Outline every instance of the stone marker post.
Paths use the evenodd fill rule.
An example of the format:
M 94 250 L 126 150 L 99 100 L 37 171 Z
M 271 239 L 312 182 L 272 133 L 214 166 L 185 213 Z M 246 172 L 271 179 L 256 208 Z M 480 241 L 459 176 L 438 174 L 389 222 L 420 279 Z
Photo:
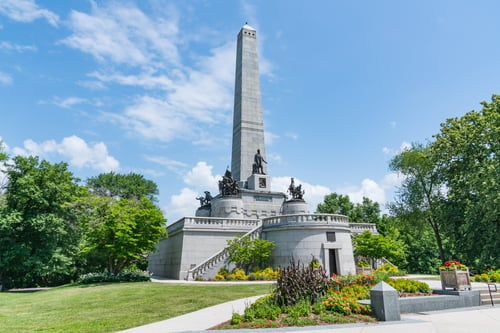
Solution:
M 400 315 L 400 311 L 399 296 L 397 290 L 392 287 L 386 283 L 382 281 L 370 290 L 371 301 L 371 305 L 377 319 L 381 321 L 398 321 L 401 319 Z

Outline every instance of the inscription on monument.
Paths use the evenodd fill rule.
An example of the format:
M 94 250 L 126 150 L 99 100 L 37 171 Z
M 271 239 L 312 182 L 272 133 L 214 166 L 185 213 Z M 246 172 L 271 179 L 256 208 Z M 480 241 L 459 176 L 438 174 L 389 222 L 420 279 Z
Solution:
M 266 196 L 259 196 L 255 195 L 254 198 L 255 201 L 263 201 L 270 202 L 272 201 L 272 197 Z

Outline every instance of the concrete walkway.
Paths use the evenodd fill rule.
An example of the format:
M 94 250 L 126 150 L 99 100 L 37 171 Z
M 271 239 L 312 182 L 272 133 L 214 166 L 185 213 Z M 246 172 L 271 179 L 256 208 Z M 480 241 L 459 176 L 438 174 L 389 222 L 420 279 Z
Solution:
M 323 332 L 346 333 L 394 333 L 398 332 L 413 333 L 500 333 L 500 307 L 482 306 L 484 307 L 464 308 L 452 310 L 402 315 L 402 320 L 395 322 L 382 322 L 371 324 L 356 324 L 282 328 L 270 329 L 235 330 L 225 330 L 220 332 L 256 333 L 261 332 L 300 332 L 319 333 Z M 257 296 L 225 303 L 159 322 L 122 331 L 119 333 L 156 333 L 179 332 L 199 332 L 207 330 L 230 319 L 234 312 L 243 313 L 245 307 L 261 296 Z M 437 289 L 441 287 L 440 282 L 435 280 L 427 280 L 422 275 L 418 279 L 429 283 L 430 287 Z M 486 284 L 473 284 L 473 289 L 483 289 Z M 179 283 L 179 281 L 166 280 L 155 282 L 172 283 Z

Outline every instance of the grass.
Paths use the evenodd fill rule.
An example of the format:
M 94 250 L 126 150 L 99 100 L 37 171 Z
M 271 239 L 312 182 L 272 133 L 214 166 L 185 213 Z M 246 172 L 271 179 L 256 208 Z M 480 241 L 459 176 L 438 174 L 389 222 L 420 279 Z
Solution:
M 112 332 L 171 318 L 206 307 L 241 298 L 263 294 L 270 293 L 272 285 L 266 284 L 215 285 L 198 285 L 168 284 L 144 282 L 145 283 L 121 283 L 78 286 L 64 286 L 34 293 L 0 293 L 0 332 Z

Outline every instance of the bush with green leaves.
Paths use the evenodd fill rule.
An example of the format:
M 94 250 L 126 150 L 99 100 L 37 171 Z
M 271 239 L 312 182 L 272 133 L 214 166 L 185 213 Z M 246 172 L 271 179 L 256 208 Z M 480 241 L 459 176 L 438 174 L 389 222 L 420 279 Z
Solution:
M 498 270 L 489 270 L 480 274 L 476 275 L 473 277 L 473 281 L 478 282 L 500 282 L 500 269 L 496 269 Z
M 387 283 L 397 290 L 400 294 L 403 293 L 423 293 L 427 294 L 432 292 L 432 290 L 427 283 L 409 279 L 399 278 L 397 279 L 391 279 L 387 280 Z
M 88 284 L 110 282 L 140 282 L 151 281 L 150 275 L 146 272 L 136 271 L 124 271 L 118 274 L 113 274 L 108 272 L 104 272 L 88 273 L 80 276 L 77 283 L 82 284 Z
M 275 245 L 274 243 L 266 240 L 255 238 L 257 239 L 252 239 L 248 236 L 243 236 L 227 241 L 229 256 L 228 263 L 234 263 L 239 268 L 245 269 L 244 270 L 247 275 L 252 267 L 264 267 L 267 265 L 271 252 Z
M 388 263 L 385 264 L 379 267 L 375 270 L 375 273 L 381 272 L 386 273 L 390 276 L 401 276 L 406 275 L 406 271 L 405 270 L 401 270 L 396 266 L 392 264 Z

